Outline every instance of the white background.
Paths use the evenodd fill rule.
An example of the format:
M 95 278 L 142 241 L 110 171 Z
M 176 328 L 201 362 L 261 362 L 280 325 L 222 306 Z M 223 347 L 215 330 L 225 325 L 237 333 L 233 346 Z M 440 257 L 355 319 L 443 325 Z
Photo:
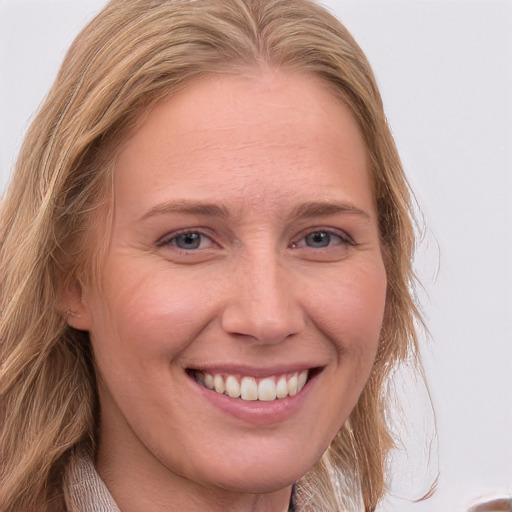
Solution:
M 416 264 L 426 291 L 420 297 L 432 338 L 424 341 L 424 355 L 439 427 L 439 489 L 431 500 L 415 504 L 400 499 L 384 508 L 391 511 L 437 512 L 462 510 L 478 496 L 496 492 L 512 492 L 512 76 L 512 0 L 330 0 L 326 3 L 352 32 L 373 64 L 402 159 L 425 219 L 426 233 Z M 67 48 L 83 24 L 106 3 L 102 0 L 0 0 L 0 188 L 5 185 L 25 128 L 51 84 Z

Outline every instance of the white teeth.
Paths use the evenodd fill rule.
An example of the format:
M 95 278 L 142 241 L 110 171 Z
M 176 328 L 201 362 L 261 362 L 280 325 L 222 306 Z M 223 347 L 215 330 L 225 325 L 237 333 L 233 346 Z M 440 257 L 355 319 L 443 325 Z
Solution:
M 226 391 L 229 396 L 233 398 L 239 398 L 240 396 L 240 385 L 238 381 L 234 376 L 231 375 L 227 377 L 226 382 Z
M 302 390 L 306 383 L 309 375 L 309 370 L 304 370 L 299 373 L 296 372 L 292 374 L 266 377 L 258 381 L 253 377 L 245 376 L 241 380 L 232 374 L 225 377 L 221 374 L 213 374 L 200 372 L 196 372 L 196 380 L 205 387 L 218 393 L 227 395 L 232 398 L 240 398 L 247 401 L 272 401 L 276 399 L 281 399 L 295 395 Z
M 258 389 L 256 381 L 253 377 L 243 377 L 241 384 L 241 396 L 243 400 L 253 401 L 258 399 Z
M 266 378 L 261 380 L 258 386 L 258 399 L 262 401 L 272 401 L 276 399 L 276 388 L 275 381 L 271 378 Z
M 214 389 L 214 380 L 212 375 L 207 373 L 204 376 L 204 382 L 205 386 L 209 389 Z
M 306 383 L 308 376 L 308 372 L 309 371 L 305 370 L 301 372 L 300 372 L 298 376 L 298 391 L 299 391 L 303 388 Z
M 288 380 L 288 393 L 290 396 L 294 396 L 298 391 L 298 377 L 296 373 Z
M 288 386 L 286 378 L 283 375 L 278 381 L 276 387 L 276 394 L 277 398 L 284 398 L 288 396 Z
M 225 389 L 225 386 L 223 376 L 216 374 L 213 379 L 214 388 L 217 393 L 224 393 Z

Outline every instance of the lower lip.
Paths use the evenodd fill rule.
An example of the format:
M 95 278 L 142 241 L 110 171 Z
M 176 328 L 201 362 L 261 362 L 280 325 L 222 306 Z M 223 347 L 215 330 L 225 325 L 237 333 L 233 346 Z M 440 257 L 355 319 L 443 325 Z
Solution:
M 245 422 L 260 426 L 269 425 L 276 423 L 282 422 L 292 417 L 300 411 L 304 406 L 306 401 L 314 386 L 316 380 L 316 376 L 307 382 L 303 389 L 295 395 L 284 398 L 271 401 L 248 401 L 232 398 L 226 395 L 215 392 L 203 386 L 192 378 L 189 378 L 195 386 L 202 397 L 215 407 L 232 416 Z

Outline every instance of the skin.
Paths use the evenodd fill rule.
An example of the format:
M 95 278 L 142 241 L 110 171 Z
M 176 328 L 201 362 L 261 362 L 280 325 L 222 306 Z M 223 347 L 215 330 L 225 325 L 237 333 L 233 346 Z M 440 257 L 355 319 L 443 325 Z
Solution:
M 90 332 L 97 367 L 101 413 L 97 468 L 123 512 L 154 511 L 286 511 L 292 485 L 317 462 L 353 409 L 368 377 L 375 355 L 385 306 L 386 278 L 363 138 L 351 113 L 319 79 L 306 75 L 259 69 L 250 75 L 203 78 L 156 106 L 142 124 L 122 144 L 117 159 L 114 181 L 113 221 L 100 283 L 69 294 L 68 305 L 78 313 L 68 320 L 73 327 Z M 318 368 L 315 376 L 295 398 L 293 412 L 273 418 L 263 406 L 251 409 L 251 421 L 219 408 L 212 395 L 189 375 L 189 369 L 236 369 L 239 373 L 274 372 L 292 368 Z M 182 249 L 184 232 L 199 233 L 199 247 Z

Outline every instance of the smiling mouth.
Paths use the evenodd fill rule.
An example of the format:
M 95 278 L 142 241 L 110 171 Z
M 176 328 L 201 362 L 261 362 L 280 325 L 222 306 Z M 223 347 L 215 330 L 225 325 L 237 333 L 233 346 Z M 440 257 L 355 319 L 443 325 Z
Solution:
M 260 378 L 253 377 L 220 373 L 210 373 L 197 370 L 189 370 L 188 372 L 199 384 L 208 389 L 217 393 L 226 395 L 232 398 L 247 401 L 263 401 L 268 402 L 289 397 L 294 396 L 300 392 L 308 382 L 315 370 L 306 370 Z

